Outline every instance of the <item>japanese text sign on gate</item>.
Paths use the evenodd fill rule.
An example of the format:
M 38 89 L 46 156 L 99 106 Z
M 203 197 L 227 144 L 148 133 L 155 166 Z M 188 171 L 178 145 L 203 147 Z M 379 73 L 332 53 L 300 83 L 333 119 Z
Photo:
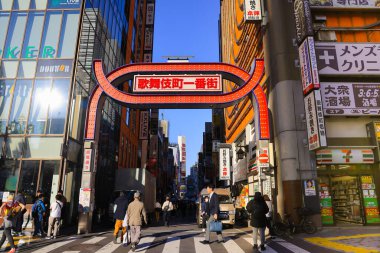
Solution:
M 219 180 L 230 180 L 230 149 L 228 148 L 220 148 L 219 151 L 219 168 L 220 166 L 219 173 Z
M 180 91 L 187 92 L 222 92 L 221 75 L 136 75 L 134 79 L 133 92 L 176 92 Z
M 321 83 L 321 94 L 322 96 L 324 115 L 340 115 L 345 116 L 350 115 L 354 116 L 365 115 L 380 115 L 380 83 L 336 83 L 331 82 L 327 83 Z
M 380 43 L 316 43 L 315 48 L 317 57 L 317 61 L 319 70 L 319 74 L 324 75 L 380 75 Z
M 377 0 L 310 0 L 310 6 L 323 7 L 330 7 L 349 8 L 369 8 L 380 7 L 380 2 Z

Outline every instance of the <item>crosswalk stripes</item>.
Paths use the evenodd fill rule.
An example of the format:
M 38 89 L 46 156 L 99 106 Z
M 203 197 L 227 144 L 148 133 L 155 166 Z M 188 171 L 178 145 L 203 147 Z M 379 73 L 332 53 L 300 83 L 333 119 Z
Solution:
M 280 245 L 295 253 L 310 253 L 310 252 L 303 249 L 291 243 L 287 242 L 276 242 Z
M 80 251 L 63 251 L 65 252 L 61 252 L 64 253 L 80 253 Z
M 223 244 L 224 248 L 225 247 L 228 252 L 241 253 L 245 253 L 237 244 L 233 239 L 229 238 L 225 238 L 225 242 Z
M 111 241 L 100 249 L 95 252 L 98 253 L 110 253 L 116 250 L 120 245 L 121 244 L 116 244 L 112 241 Z
M 179 252 L 180 244 L 181 237 L 169 237 L 166 242 L 163 250 L 162 253 L 168 253 Z
M 157 237 L 144 237 L 142 238 L 141 238 L 137 248 L 135 252 L 143 253 L 147 252 L 146 251 L 155 239 Z M 128 251 L 129 253 L 133 251 L 130 251 L 132 250 Z M 94 252 L 97 253 L 99 252 Z M 111 253 L 110 251 L 109 253 Z
M 276 251 L 272 248 L 270 246 L 266 245 L 265 247 L 266 247 L 265 253 L 277 253 L 277 251 Z M 254 239 L 250 238 L 245 237 L 244 239 L 253 246 L 253 240 Z
M 87 239 L 84 243 L 83 241 L 83 244 L 94 244 L 98 243 L 103 240 L 107 238 L 108 237 L 100 236 L 96 236 L 92 238 L 88 240 Z
M 58 248 L 70 243 L 74 241 L 72 240 L 65 240 L 67 241 L 63 241 L 55 243 L 49 245 L 39 249 L 33 252 L 38 253 L 48 253 L 53 251 Z
M 209 245 L 202 244 L 201 241 L 205 239 L 202 237 L 194 237 L 194 240 L 195 252 L 210 253 L 212 253 L 212 251 Z

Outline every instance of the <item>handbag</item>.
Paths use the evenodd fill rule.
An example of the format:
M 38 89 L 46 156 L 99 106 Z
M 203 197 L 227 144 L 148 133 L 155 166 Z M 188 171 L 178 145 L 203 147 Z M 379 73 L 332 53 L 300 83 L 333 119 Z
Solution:
M 210 232 L 221 232 L 222 230 L 222 222 L 220 221 L 211 221 L 210 224 Z
M 127 228 L 125 235 L 124 233 L 123 241 L 123 243 L 122 241 L 124 247 L 127 247 L 131 242 L 131 234 Z

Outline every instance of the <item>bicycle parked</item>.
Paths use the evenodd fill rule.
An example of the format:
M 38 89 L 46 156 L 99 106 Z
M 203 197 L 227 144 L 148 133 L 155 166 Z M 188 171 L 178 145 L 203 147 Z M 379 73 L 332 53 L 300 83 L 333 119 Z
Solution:
M 284 215 L 284 219 L 279 221 L 276 221 L 273 226 L 274 231 L 278 236 L 282 236 L 289 232 L 288 235 L 290 234 L 294 234 L 298 232 L 303 232 L 308 234 L 312 234 L 316 232 L 317 231 L 317 227 L 316 226 L 311 219 L 311 210 L 307 208 L 296 208 L 298 214 L 300 218 L 300 222 L 297 224 L 291 217 L 291 215 L 287 214 Z

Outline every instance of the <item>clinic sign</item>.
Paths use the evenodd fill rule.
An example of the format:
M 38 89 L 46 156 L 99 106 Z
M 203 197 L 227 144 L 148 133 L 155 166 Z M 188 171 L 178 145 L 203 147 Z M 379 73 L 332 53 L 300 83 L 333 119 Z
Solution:
M 326 133 L 323 112 L 321 96 L 319 90 L 315 90 L 308 94 L 304 99 L 306 118 L 307 130 L 308 134 L 309 150 L 314 150 L 323 147 L 327 146 Z
M 230 149 L 228 148 L 220 148 L 219 151 L 219 180 L 230 180 L 230 173 L 231 172 L 230 165 Z
M 378 0 L 309 0 L 310 2 L 310 6 L 315 7 L 330 7 L 349 8 L 379 8 L 380 6 L 380 1 Z
M 299 55 L 301 72 L 301 76 L 304 94 L 307 94 L 311 90 L 318 89 L 320 85 L 319 83 L 319 79 L 317 63 L 316 57 L 313 37 L 307 37 L 302 43 L 299 47 Z
M 315 46 L 318 67 L 320 75 L 380 75 L 380 43 L 321 43 L 317 42 Z
M 177 92 L 179 91 L 184 92 L 222 92 L 221 75 L 136 75 L 134 78 L 133 92 Z
M 262 20 L 261 1 L 262 0 L 245 0 L 244 3 L 244 15 L 245 21 L 249 21 Z
M 351 116 L 374 115 L 380 115 L 380 83 L 340 83 L 331 82 L 327 83 L 321 83 L 321 91 L 324 114 L 327 116 Z

